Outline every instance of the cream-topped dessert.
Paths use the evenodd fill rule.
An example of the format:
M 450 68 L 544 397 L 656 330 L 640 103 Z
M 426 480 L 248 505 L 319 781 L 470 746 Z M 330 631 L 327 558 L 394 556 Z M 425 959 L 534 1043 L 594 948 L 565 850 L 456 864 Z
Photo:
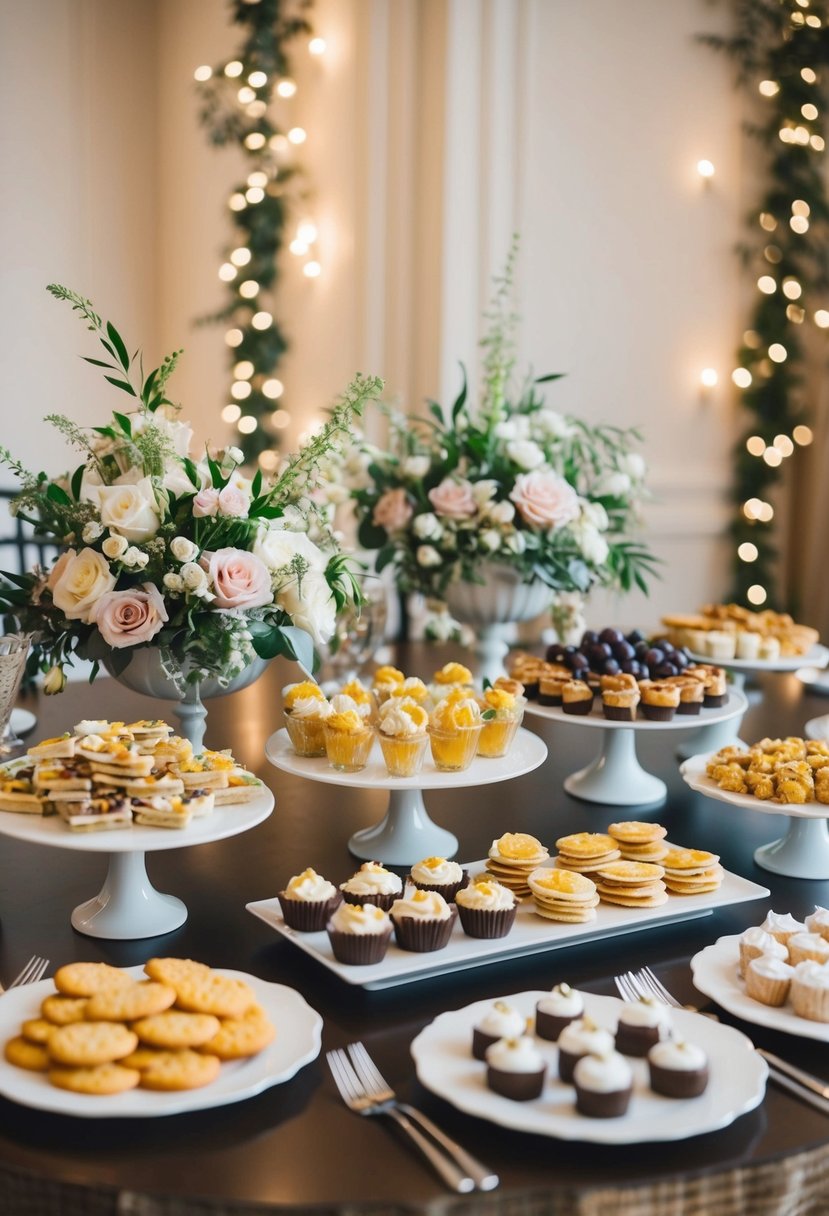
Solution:
M 346 902 L 350 904 L 360 904 L 365 903 L 374 904 L 388 911 L 396 897 L 403 892 L 402 878 L 375 861 L 367 861 L 347 880 L 340 884 L 340 889 Z
M 821 963 L 829 962 L 829 941 L 817 932 L 796 933 L 788 940 L 788 959 L 793 965 L 809 960 Z
M 561 983 L 553 987 L 548 995 L 540 999 L 536 1005 L 536 1032 L 539 1037 L 552 1041 L 557 1041 L 563 1029 L 570 1023 L 581 1017 L 584 1011 L 584 1003 L 582 994 L 566 983 Z
M 588 1014 L 568 1024 L 561 1032 L 558 1039 L 559 1055 L 559 1075 L 563 1081 L 572 1082 L 575 1065 L 578 1059 L 590 1053 L 599 1055 L 606 1054 L 614 1049 L 613 1038 L 609 1031 L 598 1026 Z
M 357 905 L 344 902 L 339 905 L 330 918 L 329 926 L 339 932 L 355 935 L 386 933 L 390 928 L 390 923 L 388 915 L 384 910 L 372 904 Z
M 292 877 L 286 885 L 283 893 L 286 898 L 308 902 L 317 902 L 329 900 L 335 896 L 337 891 L 335 886 L 316 872 L 313 868 L 309 867 L 300 874 Z
M 288 926 L 302 932 L 311 932 L 323 930 L 331 913 L 341 900 L 341 896 L 336 887 L 310 867 L 301 873 L 292 877 L 278 896 L 283 916 Z
M 677 1039 L 668 1039 L 655 1044 L 648 1053 L 651 1087 L 657 1092 L 669 1097 L 686 1098 L 697 1096 L 705 1090 L 708 1080 L 708 1062 L 706 1054 L 698 1045 Z
M 335 957 L 339 962 L 349 965 L 370 965 L 381 961 L 387 950 L 392 931 L 392 926 L 388 914 L 381 908 L 373 904 L 358 905 L 342 902 L 335 911 L 326 926 L 331 947 Z
M 817 933 L 823 937 L 829 939 L 829 909 L 819 906 L 815 906 L 814 912 L 805 918 L 805 927 L 808 932 Z
M 456 862 L 439 857 L 430 857 L 420 861 L 411 867 L 410 880 L 418 889 L 440 892 L 447 901 L 451 901 L 457 892 L 466 882 L 466 871 Z
M 670 1034 L 671 1020 L 669 1008 L 665 1003 L 652 996 L 641 996 L 637 1001 L 625 1002 L 620 1009 L 615 1043 L 617 1050 L 627 1055 L 643 1057 L 653 1045 Z
M 485 875 L 479 875 L 474 881 L 456 891 L 455 900 L 462 928 L 467 935 L 476 938 L 494 939 L 506 936 L 514 924 L 517 912 L 517 902 L 512 892 L 507 887 Z
M 797 921 L 790 913 L 780 914 L 770 910 L 760 928 L 785 946 L 793 934 L 808 931 L 805 923 Z
M 502 1038 L 486 1049 L 487 1084 L 495 1092 L 514 1101 L 526 1101 L 538 1097 L 542 1092 L 546 1068 L 545 1062 L 538 1051 L 531 1037 L 524 1035 L 517 1038 Z
M 795 966 L 791 982 L 790 996 L 795 1013 L 809 1020 L 820 1022 L 829 1022 L 829 965 L 811 961 L 804 961 Z
M 767 954 L 784 960 L 788 959 L 788 949 L 763 929 L 759 927 L 751 927 L 740 936 L 739 943 L 739 970 L 741 975 L 745 976 L 745 970 L 751 960 L 762 954 Z
M 393 917 L 398 919 L 433 920 L 446 920 L 452 916 L 452 909 L 445 899 L 438 892 L 421 890 L 416 890 L 410 897 L 397 899 L 392 906 L 391 913 Z
M 620 1053 L 614 1051 L 582 1056 L 575 1065 L 573 1078 L 576 1091 L 576 1106 L 580 1113 L 592 1118 L 606 1118 L 619 1117 L 627 1111 L 632 1091 L 633 1077 L 631 1067 Z
M 769 955 L 761 955 L 750 961 L 746 969 L 746 995 L 768 1006 L 782 1006 L 788 995 L 794 970 L 791 965 L 779 958 L 774 958 Z
M 473 1029 L 472 1055 L 477 1059 L 484 1060 L 487 1047 L 497 1041 L 504 1038 L 518 1038 L 526 1033 L 526 1020 L 520 1012 L 505 1001 L 496 1001 L 486 1012 L 480 1021 Z
M 457 914 L 454 904 L 450 905 L 439 892 L 418 889 L 410 896 L 395 900 L 390 911 L 397 943 L 402 949 L 420 952 L 428 952 L 445 947 L 448 943 Z

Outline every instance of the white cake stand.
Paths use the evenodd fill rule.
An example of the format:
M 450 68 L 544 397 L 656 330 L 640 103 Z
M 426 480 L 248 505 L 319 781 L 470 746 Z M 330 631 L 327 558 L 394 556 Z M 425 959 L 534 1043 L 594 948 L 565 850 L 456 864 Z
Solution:
M 829 715 L 822 715 L 809 720 L 804 727 L 804 733 L 805 737 L 813 740 L 829 740 Z
M 596 697 L 591 713 L 585 716 L 566 714 L 561 708 L 542 706 L 534 702 L 527 704 L 526 713 L 575 727 L 601 731 L 601 746 L 598 756 L 590 765 L 570 775 L 563 784 L 567 792 L 583 800 L 614 806 L 638 806 L 663 802 L 667 794 L 667 787 L 662 780 L 645 771 L 639 763 L 636 753 L 635 739 L 637 734 L 687 729 L 703 719 L 706 724 L 723 723 L 743 715 L 746 708 L 746 698 L 740 691 L 732 690 L 725 705 L 719 708 L 702 709 L 699 716 L 677 714 L 669 721 L 654 721 L 638 717 L 632 723 L 605 719 Z
M 349 850 L 357 857 L 396 866 L 407 866 L 429 856 L 451 857 L 458 851 L 458 840 L 453 834 L 435 824 L 427 815 L 422 792 L 429 789 L 457 789 L 500 782 L 518 777 L 539 767 L 546 759 L 547 747 L 539 737 L 524 729 L 519 730 L 507 755 L 500 758 L 477 757 L 466 771 L 456 773 L 437 771 L 428 753 L 420 772 L 412 778 L 393 778 L 387 771 L 379 745 L 375 743 L 366 768 L 356 773 L 341 772 L 330 766 L 325 757 L 309 758 L 297 756 L 283 727 L 268 739 L 265 750 L 268 760 L 280 770 L 314 781 L 360 789 L 390 790 L 386 815 L 378 825 L 353 833 L 348 842 Z
M 758 865 L 772 872 L 795 878 L 824 880 L 829 878 L 829 832 L 827 828 L 828 806 L 815 802 L 803 804 L 786 804 L 723 790 L 705 773 L 710 754 L 693 756 L 682 764 L 680 770 L 685 781 L 693 790 L 711 798 L 756 812 L 788 816 L 788 827 L 784 836 L 755 850 L 754 858 Z
M 274 806 L 273 794 L 264 786 L 262 792 L 251 802 L 217 807 L 209 816 L 193 820 L 185 829 L 167 829 L 136 825 L 129 828 L 83 832 L 72 832 L 59 817 L 0 812 L 0 834 L 35 844 L 75 851 L 105 854 L 108 859 L 108 873 L 99 894 L 75 908 L 70 922 L 76 930 L 89 936 L 115 940 L 129 940 L 153 937 L 171 932 L 184 923 L 188 915 L 186 905 L 176 897 L 158 892 L 147 877 L 145 853 L 218 841 L 254 827 L 269 816 Z

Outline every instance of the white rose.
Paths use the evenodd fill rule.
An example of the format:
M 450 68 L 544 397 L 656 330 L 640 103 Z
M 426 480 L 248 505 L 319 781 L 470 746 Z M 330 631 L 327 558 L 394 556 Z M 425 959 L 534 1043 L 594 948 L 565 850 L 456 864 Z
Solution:
M 74 550 L 69 550 L 59 576 L 51 589 L 54 605 L 70 620 L 77 619 L 89 624 L 94 620 L 97 603 L 100 598 L 115 587 L 116 581 L 104 556 L 91 548 L 85 548 L 76 554 Z
M 518 438 L 518 428 L 514 419 L 499 421 L 494 428 L 494 433 L 497 438 L 504 440 L 512 440 Z
M 178 573 L 172 572 L 164 573 L 163 580 L 164 587 L 174 592 L 181 592 L 184 588 L 184 581 Z
M 472 489 L 473 497 L 479 509 L 483 507 L 493 499 L 499 487 L 498 482 L 492 479 L 483 479 L 473 484 Z
M 569 438 L 575 432 L 575 428 L 564 416 L 557 412 L 549 409 L 541 409 L 534 416 L 534 430 L 543 436 L 564 439 Z
M 439 540 L 443 532 L 443 528 L 435 513 L 427 512 L 416 517 L 413 522 L 412 529 L 417 538 L 423 540 Z
M 347 501 L 350 495 L 349 488 L 344 484 L 332 481 L 327 483 L 323 486 L 323 491 L 326 501 L 333 505 L 340 505 Z
M 232 446 L 226 449 L 226 456 L 237 465 L 242 464 L 244 460 L 244 454 L 241 449 L 235 446 Z
M 417 548 L 416 557 L 418 564 L 425 568 L 435 567 L 441 565 L 443 560 L 440 553 L 431 545 L 422 545 Z
M 403 462 L 402 467 L 403 475 L 413 478 L 423 478 L 429 470 L 431 462 L 429 457 L 424 455 L 419 455 L 406 458 Z
M 288 565 L 297 553 L 306 560 L 311 570 L 324 571 L 327 564 L 326 556 L 305 532 L 285 529 L 271 528 L 259 535 L 255 543 L 252 551 L 269 569 L 276 570 Z
M 603 497 L 622 498 L 628 493 L 631 487 L 631 480 L 628 474 L 620 471 L 603 473 L 591 491 L 594 497 Z
M 207 585 L 207 574 L 201 566 L 193 562 L 187 562 L 181 566 L 180 574 L 186 589 L 197 594 L 206 589 Z
M 295 625 L 309 633 L 315 644 L 320 645 L 328 641 L 334 633 L 336 618 L 336 605 L 330 588 L 322 573 L 315 571 L 308 571 L 301 580 L 301 592 L 295 579 L 281 589 L 277 597 L 277 602 L 291 617 Z
M 149 556 L 135 546 L 129 546 L 121 558 L 123 565 L 129 568 L 143 568 L 148 564 Z
M 599 566 L 603 564 L 608 556 L 609 548 L 608 543 L 599 531 L 590 522 L 580 521 L 573 526 L 573 531 L 583 555 L 587 561 L 594 565 Z
M 544 453 L 540 446 L 531 440 L 515 440 L 506 444 L 506 453 L 512 461 L 521 468 L 527 471 L 537 468 L 543 464 L 545 460 Z
M 591 524 L 600 531 L 606 531 L 609 525 L 609 519 L 606 510 L 602 504 L 597 502 L 583 501 L 581 505 L 582 517 L 585 521 Z
M 134 485 L 123 485 L 103 486 L 99 491 L 99 497 L 102 523 L 132 543 L 146 541 L 155 535 L 160 525 L 160 517 L 150 477 L 146 477 Z
M 90 463 L 85 468 L 82 476 L 79 497 L 80 501 L 89 502 L 97 505 L 99 501 L 99 493 L 103 482 L 96 464 Z
M 526 548 L 526 541 L 522 532 L 516 531 L 508 536 L 504 542 L 504 546 L 511 552 L 517 555 L 522 554 Z
M 623 455 L 619 456 L 617 461 L 619 469 L 630 477 L 634 482 L 643 480 L 647 470 L 647 466 L 643 457 L 639 453 L 631 452 Z
M 515 508 L 513 504 L 507 500 L 502 500 L 491 505 L 488 510 L 487 514 L 492 521 L 496 523 L 506 525 L 513 521 L 515 514 Z
M 501 534 L 493 529 L 486 529 L 479 534 L 479 542 L 481 547 L 490 552 L 495 552 L 500 548 L 502 539 Z
M 170 548 L 171 552 L 176 559 L 181 562 L 192 562 L 198 553 L 198 547 L 188 538 L 181 536 L 176 536 L 170 544 Z
M 103 542 L 102 547 L 104 554 L 111 560 L 115 560 L 122 557 L 127 550 L 128 544 L 124 537 L 112 534 Z
M 178 460 L 172 460 L 165 463 L 165 468 L 162 480 L 163 488 L 178 497 L 194 494 L 208 483 L 207 471 L 197 467 L 199 485 L 195 486 L 189 477 L 182 463 Z
M 84 527 L 82 533 L 82 539 L 86 544 L 90 544 L 99 538 L 102 534 L 104 529 L 100 523 L 96 521 L 90 521 Z

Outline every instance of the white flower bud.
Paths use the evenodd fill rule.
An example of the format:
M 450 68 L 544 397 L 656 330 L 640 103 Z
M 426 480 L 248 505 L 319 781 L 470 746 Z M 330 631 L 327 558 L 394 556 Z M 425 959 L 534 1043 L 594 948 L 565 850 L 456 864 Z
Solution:
M 142 568 L 146 566 L 148 561 L 148 556 L 135 546 L 128 546 L 121 559 L 123 564 L 129 568 Z
M 479 534 L 479 543 L 482 548 L 489 552 L 495 552 L 501 547 L 501 534 L 497 531 L 493 529 L 486 529 Z
M 184 588 L 184 581 L 178 573 L 172 572 L 164 573 L 163 580 L 164 587 L 174 592 L 181 592 Z
M 85 544 L 91 544 L 101 536 L 104 530 L 102 525 L 97 521 L 92 521 L 88 522 L 84 527 L 82 533 L 82 538 Z
M 423 540 L 439 540 L 443 532 L 443 528 L 435 513 L 427 512 L 416 517 L 413 522 L 412 529 L 416 537 Z
M 177 536 L 170 542 L 170 550 L 172 554 L 178 561 L 185 562 L 191 562 L 196 556 L 198 552 L 198 548 L 192 541 L 185 537 L 181 536 Z
M 186 589 L 195 593 L 199 593 L 207 588 L 207 574 L 197 563 L 189 562 L 182 565 L 180 573 Z
M 515 515 L 515 508 L 513 504 L 507 500 L 494 503 L 489 507 L 487 513 L 489 518 L 494 522 L 500 524 L 508 524 L 512 522 Z
M 46 695 L 54 695 L 63 691 L 67 681 L 66 677 L 61 666 L 57 665 L 53 665 L 49 670 L 44 678 L 43 688 Z
M 111 534 L 103 543 L 102 547 L 104 555 L 109 559 L 114 560 L 120 558 L 124 555 L 129 547 L 125 538 L 119 535 Z
M 430 467 L 430 457 L 423 455 L 407 457 L 403 462 L 402 467 L 403 475 L 413 478 L 421 478 L 425 476 Z
M 232 446 L 226 449 L 226 456 L 237 465 L 243 463 L 244 459 L 244 454 L 237 446 Z
M 440 553 L 431 545 L 420 545 L 416 552 L 416 557 L 418 564 L 425 568 L 431 568 L 441 565 L 443 560 Z
M 505 547 L 511 552 L 517 555 L 522 554 L 526 548 L 526 541 L 523 532 L 515 531 L 504 540 Z

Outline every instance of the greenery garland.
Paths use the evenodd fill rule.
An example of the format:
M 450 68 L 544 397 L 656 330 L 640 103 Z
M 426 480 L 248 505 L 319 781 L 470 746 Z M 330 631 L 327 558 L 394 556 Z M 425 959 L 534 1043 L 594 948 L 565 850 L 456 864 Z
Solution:
M 730 529 L 735 545 L 733 598 L 753 606 L 781 606 L 774 540 L 774 506 L 768 501 L 771 488 L 779 481 L 786 459 L 813 439 L 808 425 L 810 387 L 807 380 L 808 335 L 800 327 L 812 322 L 819 328 L 829 328 L 829 313 L 825 306 L 829 292 L 829 208 L 825 178 L 825 112 L 829 96 L 829 33 L 826 3 L 817 0 L 734 0 L 736 31 L 732 37 L 704 36 L 702 42 L 731 56 L 739 65 L 738 82 L 762 107 L 758 121 L 747 121 L 744 129 L 762 147 L 765 179 L 762 195 L 747 217 L 748 237 L 737 247 L 743 264 L 756 280 L 758 295 L 751 319 L 738 350 L 738 366 L 731 376 L 751 417 L 735 448 L 734 519 Z
M 231 403 L 223 409 L 223 420 L 236 423 L 238 442 L 248 462 L 257 460 L 268 472 L 277 466 L 278 423 L 286 424 L 281 383 L 274 375 L 287 348 L 287 337 L 274 315 L 272 301 L 279 277 L 279 255 L 286 237 L 288 185 L 302 173 L 292 156 L 305 135 L 300 127 L 282 130 L 272 110 L 273 103 L 288 100 L 297 89 L 291 75 L 291 54 L 299 38 L 310 38 L 312 31 L 307 15 L 312 0 L 231 0 L 232 20 L 247 31 L 234 59 L 214 67 L 200 66 L 195 73 L 201 100 L 200 119 L 214 145 L 238 144 L 250 169 L 245 181 L 236 184 L 227 202 L 235 232 L 218 275 L 227 284 L 228 304 L 204 320 L 231 324 L 225 335 L 232 370 Z M 320 38 L 308 42 L 310 51 L 325 46 Z

